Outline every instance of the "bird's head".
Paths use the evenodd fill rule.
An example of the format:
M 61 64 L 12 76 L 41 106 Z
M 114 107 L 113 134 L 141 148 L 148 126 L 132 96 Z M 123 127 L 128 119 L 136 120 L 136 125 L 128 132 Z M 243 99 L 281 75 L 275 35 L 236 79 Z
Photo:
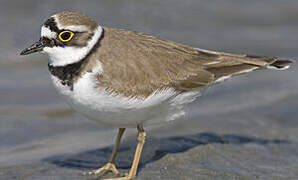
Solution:
M 94 21 L 88 17 L 80 13 L 76 12 L 63 12 L 54 15 L 47 19 L 41 28 L 41 36 L 39 40 L 35 43 L 21 52 L 21 55 L 26 55 L 37 52 L 41 52 L 45 53 L 49 55 L 49 64 L 53 66 L 63 66 L 77 62 L 84 58 L 92 49 L 97 43 L 103 34 L 103 28 Z

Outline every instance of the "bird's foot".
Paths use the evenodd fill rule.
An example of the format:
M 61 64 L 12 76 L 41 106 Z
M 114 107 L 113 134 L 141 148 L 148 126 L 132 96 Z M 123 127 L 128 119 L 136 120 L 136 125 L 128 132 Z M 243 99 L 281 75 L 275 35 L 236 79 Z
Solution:
M 85 173 L 87 175 L 102 175 L 106 173 L 111 171 L 112 172 L 117 175 L 118 173 L 119 175 L 119 173 L 114 164 L 112 163 L 107 163 L 107 164 L 100 168 L 96 170 L 95 170 Z

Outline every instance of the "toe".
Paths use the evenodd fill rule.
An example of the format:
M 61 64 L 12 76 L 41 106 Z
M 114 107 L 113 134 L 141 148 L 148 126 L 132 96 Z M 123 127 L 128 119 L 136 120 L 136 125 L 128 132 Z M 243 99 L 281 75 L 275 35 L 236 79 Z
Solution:
M 118 174 L 119 174 L 118 170 L 117 169 L 113 163 L 107 163 L 107 164 L 100 168 L 96 170 L 91 171 L 83 174 L 88 175 L 98 175 L 106 173 L 110 171 L 117 175 Z

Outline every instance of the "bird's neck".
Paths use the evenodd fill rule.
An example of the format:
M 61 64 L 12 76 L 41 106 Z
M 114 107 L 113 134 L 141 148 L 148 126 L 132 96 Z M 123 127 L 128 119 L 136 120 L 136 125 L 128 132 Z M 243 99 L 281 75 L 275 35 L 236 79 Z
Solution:
M 61 66 L 56 66 L 52 64 L 49 61 L 48 66 L 48 68 L 51 74 L 61 80 L 62 85 L 64 85 L 69 86 L 71 90 L 73 89 L 73 85 L 75 78 L 79 76 L 84 66 L 88 63 L 90 55 L 94 53 L 96 53 L 97 50 L 100 46 L 100 42 L 104 35 L 104 30 L 102 30 L 102 34 L 101 36 L 93 46 L 91 50 L 81 59 L 77 62 Z
M 71 90 L 73 90 L 73 85 L 75 77 L 79 76 L 80 73 L 82 68 L 85 61 L 83 60 L 76 63 L 71 64 L 63 66 L 55 66 L 48 64 L 48 68 L 51 74 L 59 79 L 60 79 L 62 85 L 64 85 L 70 87 Z

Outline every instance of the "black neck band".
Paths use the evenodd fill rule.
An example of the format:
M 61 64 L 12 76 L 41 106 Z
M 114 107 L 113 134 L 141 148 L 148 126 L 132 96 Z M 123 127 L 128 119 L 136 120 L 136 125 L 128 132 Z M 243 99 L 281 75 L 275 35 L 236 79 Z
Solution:
M 95 44 L 85 57 L 79 61 L 78 62 L 63 66 L 55 66 L 48 64 L 48 67 L 51 74 L 61 80 L 62 85 L 66 85 L 70 87 L 71 90 L 73 90 L 73 86 L 74 78 L 78 76 L 80 73 L 83 66 L 88 60 L 88 59 L 92 53 L 96 53 L 96 51 L 100 46 L 100 42 L 101 40 L 104 36 L 104 29 L 102 29 L 102 33 L 100 38 L 99 38 Z

